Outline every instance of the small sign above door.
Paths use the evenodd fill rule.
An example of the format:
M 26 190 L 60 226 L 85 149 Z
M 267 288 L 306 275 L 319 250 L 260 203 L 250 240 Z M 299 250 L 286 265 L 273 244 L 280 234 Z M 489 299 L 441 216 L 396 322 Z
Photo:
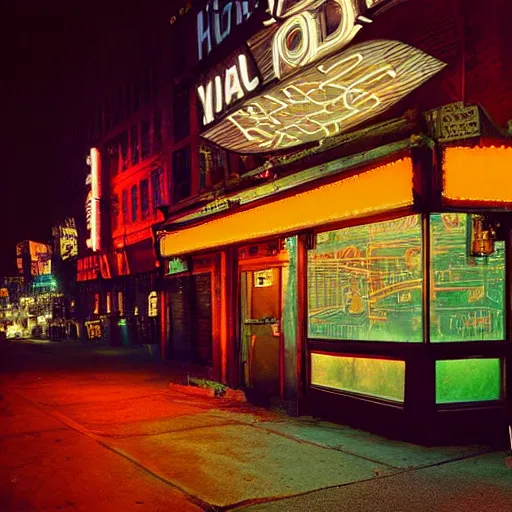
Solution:
M 168 260 L 167 265 L 166 271 L 166 275 L 172 275 L 188 271 L 188 263 L 186 259 L 177 257 Z
M 273 274 L 272 269 L 266 269 L 268 270 L 256 271 L 254 273 L 254 287 L 269 287 L 273 285 Z

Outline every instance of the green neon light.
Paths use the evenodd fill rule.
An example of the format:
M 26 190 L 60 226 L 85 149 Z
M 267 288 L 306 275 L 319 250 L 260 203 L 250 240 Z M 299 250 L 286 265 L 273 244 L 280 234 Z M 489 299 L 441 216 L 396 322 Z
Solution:
M 187 261 L 183 258 L 173 258 L 168 261 L 167 271 L 167 275 L 171 275 L 187 271 L 188 270 L 188 266 Z
M 318 386 L 347 391 L 400 402 L 404 402 L 405 382 L 405 362 L 403 361 L 337 356 L 323 354 L 311 353 L 311 383 Z
M 474 402 L 494 400 L 500 399 L 501 381 L 500 359 L 466 359 L 464 360 L 450 360 L 436 361 L 436 403 L 441 404 L 463 402 Z

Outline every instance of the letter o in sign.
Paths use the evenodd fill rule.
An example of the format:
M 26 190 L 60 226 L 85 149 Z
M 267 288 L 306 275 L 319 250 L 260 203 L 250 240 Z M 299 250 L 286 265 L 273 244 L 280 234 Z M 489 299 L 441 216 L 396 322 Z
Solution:
M 316 52 L 318 41 L 316 22 L 313 16 L 310 12 L 303 12 L 287 19 L 282 25 L 274 36 L 273 45 L 273 58 L 274 70 L 277 77 L 281 77 L 286 68 L 295 68 L 307 64 Z

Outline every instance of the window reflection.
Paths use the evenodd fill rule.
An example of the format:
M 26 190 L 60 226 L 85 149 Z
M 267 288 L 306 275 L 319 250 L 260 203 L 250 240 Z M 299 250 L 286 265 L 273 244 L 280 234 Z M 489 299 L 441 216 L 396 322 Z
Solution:
M 504 340 L 504 299 L 505 257 L 504 242 L 500 241 L 495 242 L 495 252 L 489 256 L 481 257 L 471 257 L 468 248 L 468 231 L 470 216 L 462 213 L 431 214 L 431 291 L 430 295 L 431 307 L 431 341 L 439 342 L 486 340 Z
M 421 341 L 423 337 L 422 328 L 422 235 L 420 215 L 413 215 L 390 221 L 346 228 L 317 235 L 316 249 L 310 251 L 308 257 L 308 278 L 309 336 L 313 338 L 384 341 Z

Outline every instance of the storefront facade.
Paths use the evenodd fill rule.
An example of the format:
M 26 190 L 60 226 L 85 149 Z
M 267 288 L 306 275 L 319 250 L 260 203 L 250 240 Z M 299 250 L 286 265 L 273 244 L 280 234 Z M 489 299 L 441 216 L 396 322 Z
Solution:
M 199 65 L 195 83 L 202 138 L 230 152 L 267 157 L 267 163 L 239 176 L 237 183 L 168 214 L 165 222 L 154 227 L 155 245 L 163 273 L 162 351 L 168 357 L 199 362 L 210 367 L 214 379 L 245 389 L 248 397 L 260 403 L 286 405 L 291 413 L 317 415 L 422 443 L 506 439 L 511 387 L 510 356 L 510 202 L 507 171 L 512 167 L 512 150 L 508 133 L 501 128 L 511 107 L 486 90 L 502 88 L 511 66 L 505 60 L 491 67 L 495 83 L 485 86 L 482 41 L 466 35 L 466 28 L 478 26 L 497 57 L 501 43 L 493 31 L 502 26 L 496 17 L 471 5 L 463 13 L 448 2 L 354 2 L 337 0 L 328 4 L 301 2 L 299 10 L 276 1 L 264 12 L 256 6 L 224 31 L 215 29 L 219 20 L 205 7 L 193 15 Z M 188 353 L 197 353 L 199 323 L 211 331 L 211 361 L 183 356 L 182 339 L 188 340 Z M 200 299 L 193 279 L 201 274 L 203 260 L 209 260 L 209 291 Z M 234 27 L 247 34 L 247 47 L 237 46 Z M 333 3 L 344 16 L 344 23 L 337 23 Z
M 213 254 L 212 319 L 213 375 L 234 386 L 244 388 L 256 400 L 286 402 L 292 411 L 328 417 L 404 438 L 433 442 L 447 439 L 504 438 L 510 389 L 510 310 L 509 291 L 510 195 L 503 186 L 512 163 L 512 147 L 485 147 L 474 140 L 447 145 L 407 142 L 408 147 L 372 162 L 346 169 L 353 156 L 328 163 L 339 170 L 330 181 L 314 179 L 308 189 L 245 209 L 207 219 L 191 227 L 174 230 L 171 222 L 160 233 L 159 251 L 164 262 L 201 260 L 205 250 Z M 487 177 L 476 185 L 479 165 L 487 167 Z M 177 304 L 171 291 L 165 297 L 167 304 Z M 171 316 L 166 329 L 179 329 Z M 169 336 L 178 347 L 176 333 Z M 199 319 L 191 308 L 189 314 Z

